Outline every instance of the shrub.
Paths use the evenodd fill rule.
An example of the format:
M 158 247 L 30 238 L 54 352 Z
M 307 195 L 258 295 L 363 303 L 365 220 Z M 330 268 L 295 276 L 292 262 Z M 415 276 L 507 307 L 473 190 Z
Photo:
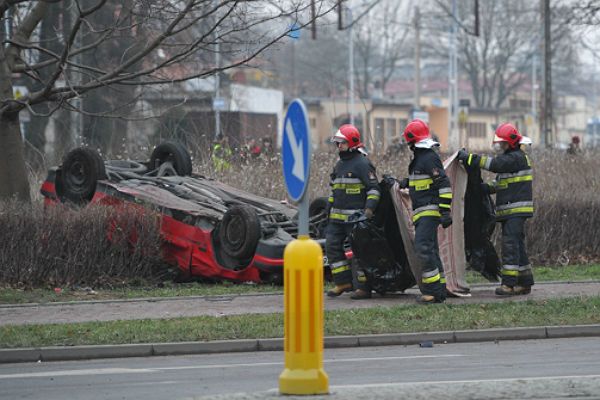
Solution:
M 0 203 L 0 284 L 25 287 L 88 285 L 108 286 L 139 278 L 158 279 L 166 270 L 161 265 L 159 231 L 156 216 L 126 210 L 116 210 L 100 206 L 74 210 L 62 205 L 45 207 L 38 203 L 26 205 L 15 202 Z M 116 211 L 119 223 L 115 225 Z

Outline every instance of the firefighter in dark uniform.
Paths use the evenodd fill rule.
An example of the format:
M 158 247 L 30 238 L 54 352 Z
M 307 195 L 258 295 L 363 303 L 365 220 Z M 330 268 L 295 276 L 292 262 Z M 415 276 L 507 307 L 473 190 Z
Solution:
M 434 149 L 440 144 L 432 139 L 430 133 L 428 125 L 422 120 L 416 119 L 409 123 L 404 131 L 404 139 L 414 153 L 414 157 L 409 166 L 409 177 L 399 181 L 400 187 L 404 188 L 408 187 L 413 209 L 412 221 L 415 227 L 415 250 L 422 263 L 421 289 L 422 295 L 419 300 L 423 303 L 440 303 L 445 301 L 446 297 L 445 275 L 440 257 L 437 236 L 438 224 L 447 229 L 452 223 L 451 212 L 452 193 L 450 182 L 445 173 L 442 162 L 438 154 Z
M 506 123 L 499 126 L 496 130 L 493 145 L 495 151 L 500 154 L 496 158 L 469 153 L 463 149 L 459 151 L 458 158 L 468 166 L 482 168 L 497 173 L 496 179 L 490 183 L 483 186 L 489 193 L 496 193 L 496 218 L 502 225 L 502 282 L 500 287 L 496 288 L 495 293 L 501 296 L 529 294 L 534 283 L 533 274 L 526 250 L 525 241 L 525 223 L 527 219 L 533 216 L 532 182 L 533 178 L 531 162 L 528 155 L 522 150 L 520 144 L 531 143 L 530 139 L 522 136 L 512 124 Z
M 368 159 L 358 130 L 354 125 L 346 124 L 339 128 L 332 140 L 337 145 L 340 159 L 335 166 L 331 178 L 332 193 L 329 199 L 329 219 L 326 235 L 326 253 L 329 261 L 335 287 L 327 293 L 331 298 L 353 290 L 353 275 L 350 261 L 345 256 L 344 243 L 351 233 L 354 224 L 348 222 L 350 217 L 362 212 L 368 218 L 372 218 L 380 197 L 380 193 L 375 168 Z M 363 271 L 355 271 L 357 284 L 351 298 L 356 300 L 370 298 L 371 291 Z

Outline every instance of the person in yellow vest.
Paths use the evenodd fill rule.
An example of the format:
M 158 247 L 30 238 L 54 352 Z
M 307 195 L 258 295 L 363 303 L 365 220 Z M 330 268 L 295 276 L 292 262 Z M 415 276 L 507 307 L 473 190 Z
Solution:
M 219 136 L 213 147 L 211 156 L 215 170 L 218 172 L 223 172 L 227 170 L 231 167 L 231 163 L 232 151 L 229 145 L 227 136 L 220 135 Z
M 458 159 L 462 161 L 469 167 L 480 168 L 497 173 L 496 180 L 488 184 L 483 184 L 483 189 L 489 193 L 496 193 L 496 220 L 502 223 L 502 285 L 495 290 L 496 295 L 502 296 L 525 295 L 529 294 L 534 283 L 532 268 L 526 252 L 525 237 L 525 221 L 533 215 L 534 210 L 532 185 L 533 179 L 532 165 L 529 156 L 521 149 L 521 145 L 531 143 L 530 139 L 521 135 L 511 123 L 500 124 L 496 130 L 493 144 L 495 150 L 498 154 L 494 157 L 469 153 L 463 149 L 458 152 Z

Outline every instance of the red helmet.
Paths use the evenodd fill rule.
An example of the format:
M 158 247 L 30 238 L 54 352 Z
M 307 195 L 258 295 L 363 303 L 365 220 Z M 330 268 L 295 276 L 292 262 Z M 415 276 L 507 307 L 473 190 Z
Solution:
M 507 142 L 511 148 L 516 148 L 522 138 L 522 136 L 518 131 L 515 126 L 509 123 L 505 123 L 498 126 L 495 132 L 494 143 L 503 142 Z
M 364 145 L 361 141 L 360 133 L 357 128 L 353 125 L 349 124 L 343 124 L 338 130 L 332 139 L 334 142 L 347 141 L 349 149 L 356 149 L 364 147 Z
M 430 138 L 430 133 L 428 125 L 423 121 L 419 119 L 415 119 L 406 126 L 404 131 L 403 136 L 405 140 L 408 144 L 413 143 L 417 143 L 425 139 Z

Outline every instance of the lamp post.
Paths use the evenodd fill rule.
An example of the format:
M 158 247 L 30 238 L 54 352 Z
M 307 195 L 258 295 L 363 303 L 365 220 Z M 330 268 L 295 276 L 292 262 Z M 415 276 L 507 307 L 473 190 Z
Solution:
M 346 8 L 348 16 L 349 51 L 349 58 L 348 62 L 349 64 L 348 73 L 349 89 L 348 96 L 349 110 L 350 120 L 350 124 L 354 125 L 354 68 L 353 29 L 353 17 L 351 8 L 349 6 Z

